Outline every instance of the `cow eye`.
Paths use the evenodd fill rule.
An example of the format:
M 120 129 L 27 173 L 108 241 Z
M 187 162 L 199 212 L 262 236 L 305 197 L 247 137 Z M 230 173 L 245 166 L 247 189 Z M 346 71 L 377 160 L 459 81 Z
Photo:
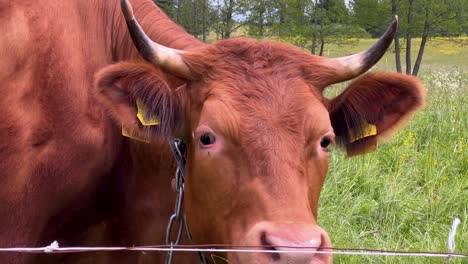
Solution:
M 205 133 L 200 136 L 200 141 L 202 144 L 203 145 L 207 146 L 215 143 L 216 139 L 214 135 L 210 133 Z
M 325 136 L 321 139 L 320 144 L 320 146 L 325 149 L 329 147 L 328 146 L 332 143 L 332 140 L 330 136 Z

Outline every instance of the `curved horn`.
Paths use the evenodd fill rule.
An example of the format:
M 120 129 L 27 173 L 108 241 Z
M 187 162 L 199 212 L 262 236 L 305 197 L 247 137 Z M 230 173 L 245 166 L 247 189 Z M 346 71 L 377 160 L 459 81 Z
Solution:
M 381 58 L 385 53 L 391 44 L 396 33 L 398 24 L 398 17 L 394 16 L 392 23 L 382 37 L 372 46 L 368 49 L 362 52 L 352 55 L 340 58 L 328 59 L 327 63 L 331 63 L 336 70 L 335 72 L 336 76 L 333 77 L 329 84 L 331 84 L 346 81 L 354 78 L 360 75 L 368 70 L 376 64 Z
M 141 55 L 145 60 L 170 72 L 180 77 L 190 78 L 191 74 L 189 69 L 182 57 L 183 51 L 166 47 L 154 42 L 148 37 L 134 17 L 133 9 L 128 0 L 121 0 L 121 8 L 126 21 L 129 32 L 135 46 Z

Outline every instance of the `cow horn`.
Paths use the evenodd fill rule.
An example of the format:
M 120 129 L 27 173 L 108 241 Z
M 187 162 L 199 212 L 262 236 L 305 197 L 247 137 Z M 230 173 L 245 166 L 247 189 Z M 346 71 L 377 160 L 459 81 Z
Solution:
M 139 52 L 144 59 L 149 62 L 164 69 L 169 72 L 181 77 L 188 78 L 192 77 L 190 71 L 181 54 L 185 52 L 180 50 L 169 48 L 154 42 L 148 37 L 134 17 L 133 9 L 128 0 L 121 0 L 121 8 L 126 21 L 129 32 L 136 47 Z
M 367 71 L 377 63 L 385 53 L 391 44 L 397 30 L 398 22 L 398 17 L 394 16 L 392 23 L 384 34 L 375 44 L 365 51 L 349 56 L 331 59 L 327 62 L 334 66 L 331 67 L 336 68 L 335 75 L 328 84 L 338 83 L 352 79 Z

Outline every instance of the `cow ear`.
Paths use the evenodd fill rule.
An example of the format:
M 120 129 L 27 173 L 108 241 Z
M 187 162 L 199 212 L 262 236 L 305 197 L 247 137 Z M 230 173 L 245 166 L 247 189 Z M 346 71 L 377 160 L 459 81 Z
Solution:
M 425 90 L 421 82 L 415 78 L 411 76 L 393 73 L 370 73 L 355 81 L 338 96 L 329 101 L 330 119 L 339 143 L 344 145 L 349 156 L 363 154 L 375 150 L 378 141 L 389 136 L 397 128 L 404 124 L 411 116 L 414 112 L 425 106 Z
M 107 67 L 98 72 L 95 77 L 95 86 L 97 89 L 97 98 L 105 104 L 110 111 L 111 115 L 122 127 L 123 135 L 143 141 L 148 142 L 157 137 L 173 138 L 178 128 L 177 120 L 181 120 L 182 107 L 180 98 L 174 95 L 174 92 L 161 77 L 159 71 L 151 65 L 144 63 L 121 62 Z

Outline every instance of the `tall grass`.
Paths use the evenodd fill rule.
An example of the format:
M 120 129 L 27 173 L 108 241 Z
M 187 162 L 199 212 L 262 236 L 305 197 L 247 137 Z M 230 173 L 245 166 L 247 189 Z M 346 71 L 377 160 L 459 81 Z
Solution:
M 447 239 L 449 230 L 454 217 L 459 217 L 462 221 L 458 229 L 456 239 L 456 252 L 468 253 L 468 96 L 467 68 L 468 56 L 467 51 L 462 51 L 452 60 L 445 58 L 443 62 L 435 50 L 429 49 L 426 60 L 432 62 L 431 67 L 425 67 L 421 74 L 428 90 L 427 106 L 425 110 L 417 114 L 407 127 L 399 131 L 390 141 L 380 145 L 377 151 L 363 156 L 348 158 L 338 151 L 331 155 L 330 169 L 321 197 L 319 209 L 319 223 L 328 231 L 335 247 L 351 247 L 396 250 L 421 251 L 447 251 Z M 443 259 L 416 257 L 335 256 L 335 263 L 443 263 Z M 455 259 L 450 263 L 468 263 L 466 259 Z M 465 64 L 457 64 L 464 58 Z M 381 69 L 391 66 L 382 66 L 376 66 Z

